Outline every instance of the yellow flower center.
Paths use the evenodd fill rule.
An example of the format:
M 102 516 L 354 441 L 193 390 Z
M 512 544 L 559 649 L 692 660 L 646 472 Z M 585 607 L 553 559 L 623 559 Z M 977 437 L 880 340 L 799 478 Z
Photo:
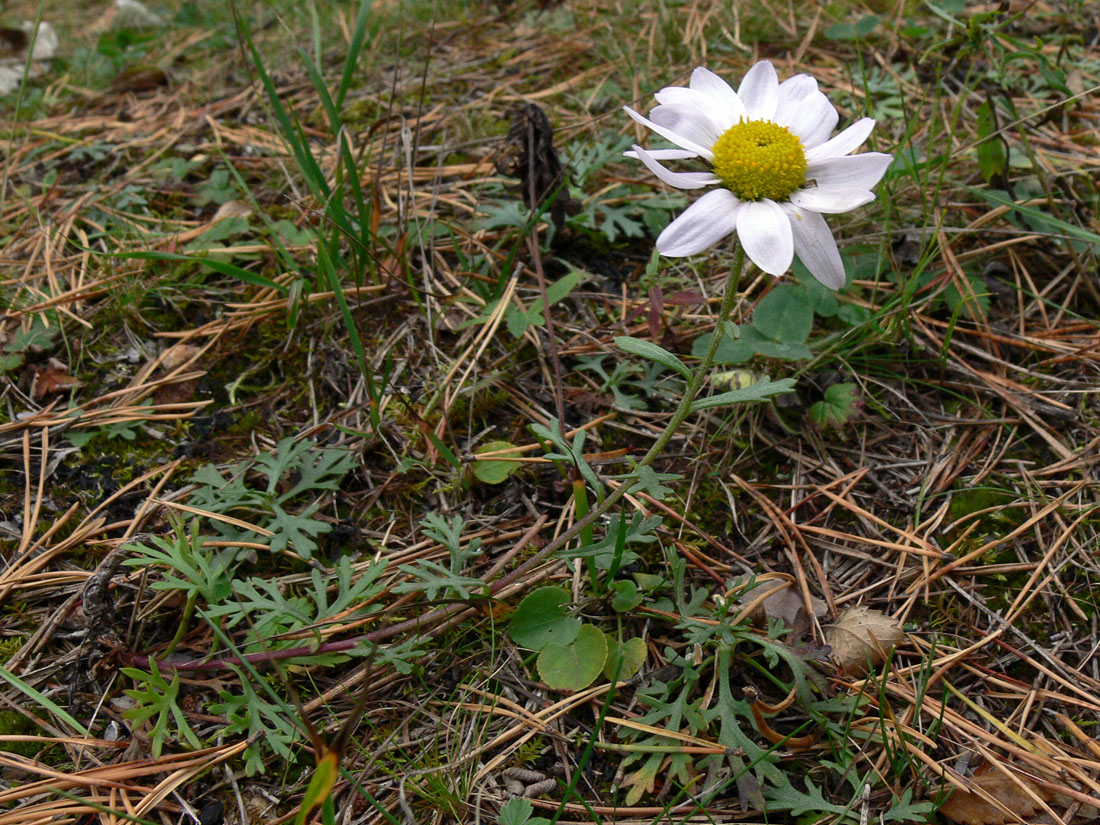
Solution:
M 804 149 L 799 138 L 785 127 L 766 120 L 741 121 L 728 129 L 713 146 L 713 173 L 741 200 L 754 201 L 766 198 L 777 201 L 785 200 L 806 182 L 807 162 Z

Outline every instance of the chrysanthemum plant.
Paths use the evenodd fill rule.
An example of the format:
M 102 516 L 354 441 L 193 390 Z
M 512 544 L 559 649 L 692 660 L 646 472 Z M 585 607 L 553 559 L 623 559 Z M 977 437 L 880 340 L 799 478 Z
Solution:
M 795 254 L 818 282 L 835 291 L 846 283 L 845 267 L 824 215 L 851 211 L 875 199 L 872 190 L 891 164 L 892 156 L 877 152 L 852 153 L 863 145 L 875 125 L 871 118 L 861 118 L 833 136 L 840 115 L 809 75 L 799 74 L 780 82 L 773 64 L 764 60 L 750 67 L 736 91 L 718 75 L 701 66 L 692 72 L 688 87 L 665 87 L 656 93 L 657 104 L 646 117 L 626 106 L 629 116 L 675 146 L 648 150 L 636 144 L 627 155 L 640 161 L 664 183 L 683 190 L 708 189 L 658 235 L 655 248 L 662 257 L 686 257 L 703 252 L 730 236 L 735 236 L 731 269 L 712 335 L 694 371 L 675 355 L 652 342 L 626 337 L 615 339 L 621 350 L 658 362 L 682 375 L 687 382 L 685 393 L 667 426 L 635 470 L 584 522 L 609 510 L 626 493 L 647 481 L 643 470 L 653 462 L 689 414 L 700 409 L 761 400 L 793 389 L 793 380 L 761 380 L 747 386 L 697 400 L 723 337 L 736 332 L 729 320 L 746 257 L 761 270 L 778 278 L 790 270 Z M 665 162 L 701 162 L 703 169 L 672 170 Z
M 869 136 L 875 121 L 864 117 L 830 138 L 840 117 L 811 76 L 800 74 L 780 83 L 773 65 L 763 60 L 751 67 L 736 91 L 707 68 L 694 69 L 688 87 L 665 87 L 655 95 L 658 103 L 647 118 L 626 106 L 627 114 L 676 146 L 649 150 L 637 145 L 626 155 L 639 160 L 663 182 L 681 189 L 709 189 L 661 232 L 655 244 L 660 257 L 684 257 L 703 252 L 731 235 L 735 237 L 731 268 L 713 334 L 707 337 L 699 364 L 692 370 L 676 355 L 649 341 L 624 336 L 615 340 L 620 349 L 660 364 L 684 377 L 687 386 L 674 414 L 644 457 L 607 496 L 582 457 L 583 434 L 571 445 L 559 433 L 543 429 L 538 434 L 559 449 L 550 456 L 575 464 L 581 475 L 574 487 L 579 521 L 536 555 L 528 564 L 552 552 L 584 558 L 596 593 L 600 592 L 595 561 L 598 557 L 611 582 L 631 540 L 645 540 L 646 525 L 622 516 L 612 520 L 605 541 L 593 542 L 592 522 L 612 509 L 623 496 L 640 488 L 659 499 L 670 491 L 661 482 L 679 477 L 657 473 L 650 466 L 692 411 L 759 400 L 793 389 L 793 379 L 764 380 L 704 398 L 697 397 L 715 360 L 720 341 L 737 336 L 737 328 L 729 322 L 746 256 L 761 270 L 778 278 L 791 268 L 796 253 L 815 280 L 835 291 L 847 282 L 843 262 L 823 215 L 850 211 L 875 199 L 871 190 L 888 168 L 892 157 L 875 151 L 853 155 Z M 561 605 L 570 595 L 556 586 L 530 593 L 513 616 L 510 632 L 519 645 L 539 650 L 539 676 L 554 687 L 583 689 L 603 667 L 606 676 L 631 675 L 645 657 L 631 661 L 626 647 L 566 614 Z M 638 602 L 629 588 L 614 589 L 613 609 L 628 610 Z M 705 169 L 676 171 L 663 165 L 670 161 L 703 162 Z M 585 481 L 603 499 L 589 512 Z M 576 536 L 583 540 L 581 550 L 564 550 Z M 621 646 L 612 656 L 611 643 Z
M 790 389 L 792 381 L 768 381 L 696 401 L 729 320 L 745 258 L 770 275 L 783 276 L 791 267 L 795 253 L 816 280 L 834 291 L 843 288 L 846 279 L 843 261 L 823 215 L 851 211 L 875 199 L 871 189 L 879 182 L 893 158 L 877 151 L 853 154 L 869 137 L 875 121 L 864 117 L 832 137 L 840 116 L 810 75 L 798 74 L 780 83 L 774 65 L 764 60 L 752 66 L 736 91 L 716 74 L 701 66 L 692 72 L 688 87 L 665 87 L 655 94 L 658 104 L 646 118 L 629 107 L 624 110 L 637 122 L 674 144 L 675 148 L 649 149 L 636 145 L 626 155 L 639 160 L 663 182 L 680 189 L 709 189 L 661 232 L 655 246 L 663 257 L 687 257 L 704 251 L 730 236 L 735 236 L 733 262 L 715 328 L 702 359 L 693 373 L 676 357 L 653 344 L 629 338 L 618 338 L 620 348 L 656 360 L 681 372 L 688 380 L 685 396 L 666 429 L 642 464 L 649 464 L 690 412 L 707 407 L 759 400 Z M 707 169 L 674 171 L 663 164 L 669 161 L 703 161 Z

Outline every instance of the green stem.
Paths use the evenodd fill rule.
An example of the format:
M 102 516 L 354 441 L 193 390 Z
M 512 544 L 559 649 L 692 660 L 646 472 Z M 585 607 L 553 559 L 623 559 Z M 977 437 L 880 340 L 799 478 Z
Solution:
M 188 597 L 180 621 L 178 628 L 173 638 L 165 651 L 162 655 L 166 658 L 172 654 L 182 638 L 187 629 L 197 601 L 198 593 L 193 591 Z
M 663 451 L 691 411 L 692 404 L 706 380 L 722 335 L 722 326 L 729 317 L 735 301 L 745 257 L 743 248 L 737 242 L 733 265 L 719 310 L 715 329 L 703 358 L 693 372 L 680 403 L 670 420 L 644 457 L 638 464 L 639 468 L 652 464 Z M 585 531 L 634 488 L 638 478 L 629 478 L 614 490 L 597 506 L 556 539 L 549 543 L 508 576 L 511 580 L 563 548 L 578 535 Z

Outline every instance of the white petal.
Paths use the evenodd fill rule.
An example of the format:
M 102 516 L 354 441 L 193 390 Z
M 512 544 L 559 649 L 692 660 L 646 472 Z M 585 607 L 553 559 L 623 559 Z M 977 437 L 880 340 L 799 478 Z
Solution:
M 815 212 L 800 209 L 792 205 L 787 205 L 786 210 L 790 216 L 790 223 L 793 235 L 794 248 L 799 258 L 815 278 L 824 285 L 835 290 L 841 289 L 845 284 L 846 278 L 842 261 L 834 239 L 823 217 Z
M 730 87 L 728 83 L 716 74 L 703 67 L 699 67 L 693 70 L 690 82 L 690 87 L 704 94 L 714 103 L 714 118 L 727 129 L 747 115 L 744 104 L 735 91 Z
M 668 105 L 682 105 L 694 107 L 704 114 L 712 114 L 714 107 L 713 102 L 709 96 L 698 90 L 680 86 L 666 87 L 657 92 L 654 96 L 658 103 Z
M 713 160 L 713 154 L 707 146 L 702 146 L 685 137 L 678 134 L 674 131 L 652 121 L 639 114 L 630 108 L 623 106 L 624 109 L 632 119 L 679 146 L 709 160 Z
M 890 155 L 879 153 L 864 153 L 857 155 L 831 158 L 809 163 L 806 178 L 816 180 L 818 186 L 869 189 L 878 183 L 894 158 Z
M 718 124 L 706 111 L 692 105 L 674 104 L 662 104 L 653 108 L 649 114 L 650 120 L 702 146 L 712 147 L 724 130 Z
M 774 117 L 779 98 L 778 77 L 772 64 L 767 61 L 760 61 L 753 65 L 746 74 L 739 87 L 738 94 L 745 106 L 749 119 L 757 119 L 770 120 Z
M 658 160 L 677 160 L 697 158 L 699 156 L 694 152 L 681 149 L 651 149 L 646 150 L 651 158 Z M 638 155 L 632 150 L 628 150 L 623 153 L 625 157 L 637 159 Z
M 791 77 L 779 84 L 779 102 L 777 112 L 782 111 L 783 107 L 794 103 L 818 91 L 817 81 L 812 77 L 805 74 L 800 74 Z
M 838 122 L 840 116 L 825 95 L 819 92 L 815 92 L 785 107 L 781 106 L 777 112 L 776 122 L 787 127 L 801 139 L 804 147 L 808 149 L 820 145 L 826 141 Z
M 829 158 L 845 156 L 861 146 L 870 134 L 875 124 L 874 120 L 870 118 L 863 118 L 848 127 L 824 143 L 810 148 L 807 152 L 807 160 L 812 163 Z
M 737 221 L 737 233 L 747 255 L 761 270 L 775 276 L 783 275 L 790 267 L 793 257 L 793 245 L 791 221 L 783 207 L 768 198 L 759 201 L 743 203 Z
M 799 190 L 791 194 L 789 201 L 797 207 L 819 213 L 836 214 L 851 211 L 875 199 L 875 194 L 868 190 L 852 187 L 819 187 Z
M 664 167 L 645 150 L 639 146 L 635 145 L 633 151 L 637 158 L 662 181 L 674 187 L 681 189 L 697 189 L 718 183 L 719 179 L 710 172 L 673 172 Z
M 705 250 L 733 232 L 736 227 L 741 203 L 729 190 L 719 188 L 711 191 L 699 198 L 661 232 L 656 242 L 657 251 L 668 257 L 684 257 Z

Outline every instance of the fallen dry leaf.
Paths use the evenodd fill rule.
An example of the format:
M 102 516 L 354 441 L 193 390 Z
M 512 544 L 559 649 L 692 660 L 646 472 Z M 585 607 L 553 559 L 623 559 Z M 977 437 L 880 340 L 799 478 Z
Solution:
M 234 217 L 249 217 L 252 213 L 251 207 L 246 203 L 240 200 L 233 199 L 221 204 L 213 216 L 211 223 L 217 223 L 227 218 Z
M 81 386 L 81 382 L 76 378 L 68 374 L 67 365 L 55 358 L 49 358 L 46 368 L 36 371 L 32 382 L 31 393 L 33 399 L 39 400 L 48 395 L 64 391 Z
M 1014 779 L 998 772 L 969 778 L 971 785 L 982 790 L 1004 804 L 1006 808 L 1023 819 L 1040 811 L 1040 805 L 1025 791 L 1024 786 L 1045 802 L 1052 798 L 1051 794 L 1030 781 L 1018 777 Z M 982 798 L 977 790 L 967 791 L 955 789 L 940 809 L 940 813 L 960 825 L 999 825 L 1015 819 Z
M 169 348 L 164 354 L 160 362 L 160 366 L 165 372 L 170 372 L 185 364 L 201 352 L 201 348 L 186 344 L 178 343 Z
M 789 627 L 795 627 L 800 614 L 805 615 L 805 609 L 803 597 L 792 581 L 785 587 L 769 595 L 749 613 L 749 620 L 760 625 L 770 618 L 779 619 Z M 826 603 L 816 597 L 811 597 L 812 608 L 817 619 L 823 617 L 827 611 Z M 751 604 L 756 594 L 772 589 L 775 583 L 769 582 L 761 585 L 757 592 L 750 591 L 741 601 L 746 605 Z
M 876 610 L 862 606 L 855 606 L 842 611 L 835 624 L 826 630 L 826 639 L 832 650 L 832 660 L 846 673 L 857 676 L 865 675 L 869 669 L 881 663 L 890 649 L 904 638 L 904 633 L 896 620 Z

